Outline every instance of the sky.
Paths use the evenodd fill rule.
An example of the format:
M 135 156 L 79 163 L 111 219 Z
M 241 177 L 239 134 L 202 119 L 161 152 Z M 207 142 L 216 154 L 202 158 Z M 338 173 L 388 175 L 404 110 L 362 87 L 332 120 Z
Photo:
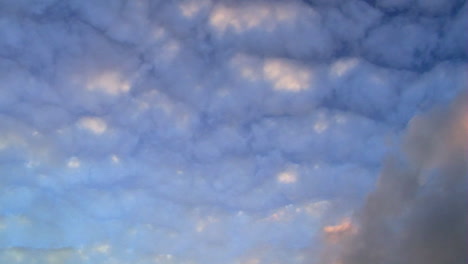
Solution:
M 468 262 L 468 189 L 468 75 L 468 7 L 465 0 L 96 0 L 0 0 L 0 263 L 57 264 L 377 264 L 411 263 L 416 264 L 464 263 Z

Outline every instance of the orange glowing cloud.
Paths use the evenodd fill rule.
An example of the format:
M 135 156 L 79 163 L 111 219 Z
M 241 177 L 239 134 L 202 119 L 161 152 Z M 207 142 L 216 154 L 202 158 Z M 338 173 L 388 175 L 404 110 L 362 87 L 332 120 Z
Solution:
M 324 226 L 323 231 L 325 234 L 327 241 L 334 243 L 338 242 L 349 235 L 355 233 L 356 229 L 349 218 L 345 218 L 340 224 L 336 225 Z

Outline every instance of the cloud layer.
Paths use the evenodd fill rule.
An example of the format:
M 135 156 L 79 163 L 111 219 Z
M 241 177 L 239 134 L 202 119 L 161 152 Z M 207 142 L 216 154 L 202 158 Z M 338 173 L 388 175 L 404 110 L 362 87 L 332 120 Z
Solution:
M 417 117 L 410 123 L 402 148 L 404 156 L 390 157 L 384 166 L 375 190 L 370 193 L 363 208 L 356 213 L 354 225 L 348 220 L 340 225 L 323 228 L 326 234 L 340 236 L 332 242 L 340 244 L 335 250 L 326 253 L 326 258 L 330 259 L 337 258 L 338 263 L 440 263 L 463 262 L 468 260 L 467 248 L 467 194 L 466 186 L 468 179 L 467 162 L 467 142 L 466 135 L 468 131 L 467 99 L 466 95 L 460 97 L 455 103 L 446 109 L 438 109 L 422 117 Z M 351 229 L 358 230 L 349 235 Z
M 461 212 L 466 179 L 465 156 L 466 112 L 460 95 L 466 90 L 467 34 L 467 4 L 460 0 L 339 1 L 216 1 L 212 0 L 158 1 L 74 1 L 0 1 L 0 263 L 154 263 L 299 264 L 318 263 L 331 252 L 346 264 L 405 261 L 413 263 L 437 263 L 466 258 L 457 248 L 463 241 L 456 230 L 466 229 L 466 215 Z M 453 243 L 452 251 L 437 251 L 444 240 Z M 422 245 L 427 240 L 433 241 L 428 252 Z

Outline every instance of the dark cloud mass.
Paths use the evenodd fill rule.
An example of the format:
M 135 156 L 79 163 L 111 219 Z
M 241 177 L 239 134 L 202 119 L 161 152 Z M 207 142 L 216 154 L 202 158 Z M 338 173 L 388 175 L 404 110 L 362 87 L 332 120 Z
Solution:
M 464 263 L 468 260 L 467 221 L 468 192 L 466 187 L 468 182 L 467 159 L 467 136 L 468 129 L 467 100 L 466 95 L 460 97 L 454 104 L 444 109 L 438 109 L 411 121 L 407 133 L 403 139 L 403 155 L 397 157 L 393 156 L 386 161 L 374 191 L 370 193 L 364 206 L 356 215 L 355 223 L 356 233 L 341 240 L 342 245 L 335 251 L 326 253 L 326 258 L 337 258 L 340 263 Z
M 467 78 L 468 8 L 465 0 L 254 0 L 179 0 L 175 1 L 125 0 L 0 0 L 0 263 L 26 263 L 283 264 L 467 263 L 467 167 Z

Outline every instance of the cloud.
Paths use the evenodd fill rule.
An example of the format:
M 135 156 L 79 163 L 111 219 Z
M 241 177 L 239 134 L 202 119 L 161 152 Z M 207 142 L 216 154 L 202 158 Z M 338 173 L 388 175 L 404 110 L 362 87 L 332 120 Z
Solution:
M 394 262 L 435 263 L 466 261 L 468 257 L 465 249 L 466 243 L 466 189 L 467 175 L 466 134 L 467 130 L 466 119 L 466 95 L 461 95 L 453 104 L 445 108 L 432 111 L 424 116 L 417 116 L 411 122 L 403 142 L 404 158 L 392 157 L 386 162 L 377 183 L 376 189 L 370 193 L 364 206 L 356 215 L 357 233 L 344 242 L 338 253 L 327 253 L 341 255 L 341 263 L 390 263 Z M 326 233 L 344 229 L 351 225 L 348 221 L 341 225 L 323 228 Z
M 300 69 L 302 68 L 284 61 L 276 60 L 270 60 L 266 61 L 263 69 L 266 79 L 273 83 L 274 89 L 279 90 L 291 91 L 295 92 L 303 90 L 308 89 L 310 85 L 312 77 L 312 73 L 306 69 Z
M 438 174 L 457 175 L 459 161 L 455 153 L 464 140 L 456 133 L 442 132 L 440 124 L 456 118 L 455 112 L 440 110 L 448 115 L 439 118 L 434 109 L 448 107 L 455 98 L 466 90 L 466 1 L 346 1 L 338 0 L 246 1 L 192 0 L 170 1 L 76 1 L 22 0 L 0 2 L 0 225 L 0 263 L 247 263 L 306 264 L 319 260 L 320 250 L 350 254 L 356 258 L 364 257 L 365 253 L 347 246 L 365 235 L 361 227 L 374 220 L 365 220 L 367 199 L 376 184 L 406 186 L 405 172 L 417 176 L 412 190 L 401 188 L 395 198 L 385 186 L 385 200 L 392 204 L 378 210 L 402 211 L 400 203 L 409 200 L 408 209 L 398 219 L 386 213 L 375 223 L 376 228 L 392 234 L 429 234 L 439 230 L 425 224 L 425 216 L 433 213 L 423 205 L 428 202 L 449 218 L 459 210 L 449 191 L 452 185 Z M 419 261 L 429 254 L 418 246 L 422 236 L 416 235 L 404 240 L 415 255 L 398 254 L 402 258 Z M 432 143 L 436 133 L 451 139 Z M 385 160 L 392 152 L 395 157 L 395 167 Z M 385 219 L 397 223 L 386 231 Z M 432 111 L 428 118 L 416 118 L 422 113 Z M 328 236 L 337 243 L 326 242 Z M 404 252 L 397 247 L 391 252 Z
M 107 129 L 107 125 L 105 121 L 100 118 L 96 117 L 84 117 L 79 120 L 79 126 L 87 130 L 92 133 L 99 135 L 104 133 Z
M 108 73 L 104 73 L 99 76 L 98 76 L 91 80 L 87 86 L 87 89 L 92 90 L 101 90 L 106 93 L 113 95 L 120 94 L 118 93 L 128 92 L 130 88 L 130 86 L 128 83 L 120 81 L 117 73 L 113 73 L 112 72 Z
M 323 231 L 325 234 L 326 240 L 331 243 L 338 243 L 344 239 L 347 236 L 354 234 L 356 231 L 354 226 L 349 218 L 344 218 L 342 222 L 336 225 L 324 226 Z
M 297 177 L 295 173 L 292 171 L 283 171 L 285 172 L 281 172 L 278 176 L 278 181 L 282 183 L 288 184 L 293 183 L 297 181 Z

